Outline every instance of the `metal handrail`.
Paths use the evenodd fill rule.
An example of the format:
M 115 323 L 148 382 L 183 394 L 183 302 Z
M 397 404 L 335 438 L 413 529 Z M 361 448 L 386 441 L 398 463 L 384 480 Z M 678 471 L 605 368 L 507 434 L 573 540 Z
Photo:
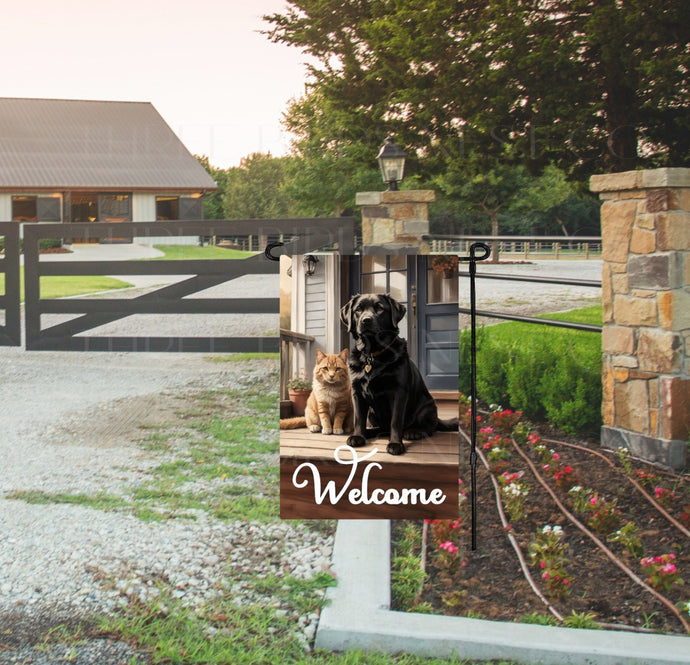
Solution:
M 564 321 L 513 314 L 498 312 L 491 312 L 483 310 L 476 310 L 477 317 L 494 318 L 529 323 L 545 325 L 590 332 L 602 333 L 602 326 L 580 323 Z M 466 314 L 471 314 L 470 308 L 459 308 L 459 313 Z
M 552 319 L 533 317 L 502 312 L 492 312 L 484 310 L 476 310 L 476 316 L 552 326 L 576 330 L 602 333 L 602 326 L 597 325 L 563 321 Z M 539 283 L 598 288 L 602 286 L 602 281 L 517 275 L 513 274 L 496 274 L 484 273 L 473 275 L 477 278 Z M 470 308 L 459 308 L 459 312 L 463 314 L 471 314 Z M 471 277 L 470 273 L 459 272 L 459 276 L 466 277 Z
M 485 273 L 476 275 L 477 278 L 502 280 L 511 281 L 517 281 L 574 286 L 601 288 L 603 282 L 595 280 L 584 280 L 531 276 L 526 276 L 511 274 L 491 274 Z M 470 277 L 469 273 L 459 272 L 459 276 Z
M 280 399 L 284 400 L 288 398 L 288 382 L 292 374 L 293 354 L 293 347 L 297 345 L 306 345 L 306 355 L 311 358 L 311 344 L 315 341 L 315 337 L 281 328 L 280 329 L 280 355 L 281 361 L 280 384 Z

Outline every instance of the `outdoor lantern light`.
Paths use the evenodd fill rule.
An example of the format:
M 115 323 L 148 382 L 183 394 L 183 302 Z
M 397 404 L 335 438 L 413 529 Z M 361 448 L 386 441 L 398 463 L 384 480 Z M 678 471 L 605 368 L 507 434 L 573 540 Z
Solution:
M 313 276 L 316 270 L 316 266 L 319 261 L 318 258 L 312 255 L 306 255 L 303 259 L 303 263 L 305 267 L 305 272 L 306 276 Z
M 398 190 L 397 182 L 402 181 L 404 169 L 406 153 L 397 145 L 393 141 L 393 136 L 388 136 L 377 157 L 382 175 L 383 181 L 388 184 L 388 191 L 394 191 Z

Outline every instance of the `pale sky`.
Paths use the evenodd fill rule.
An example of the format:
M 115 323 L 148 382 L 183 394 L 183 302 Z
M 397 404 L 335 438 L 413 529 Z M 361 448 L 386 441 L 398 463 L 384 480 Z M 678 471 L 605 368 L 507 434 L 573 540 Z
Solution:
M 269 152 L 275 156 L 287 153 L 290 138 L 283 132 L 279 121 L 290 99 L 303 95 L 306 76 L 305 57 L 298 49 L 272 43 L 256 31 L 269 27 L 260 16 L 284 10 L 284 0 L 28 0 L 0 0 L 0 97 L 22 97 L 132 101 L 150 101 L 192 153 L 209 156 L 212 164 L 224 168 L 238 165 L 240 158 L 253 152 Z

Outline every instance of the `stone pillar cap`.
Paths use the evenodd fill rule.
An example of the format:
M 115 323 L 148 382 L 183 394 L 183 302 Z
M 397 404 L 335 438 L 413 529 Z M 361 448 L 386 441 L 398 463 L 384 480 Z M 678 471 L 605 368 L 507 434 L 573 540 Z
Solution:
M 682 168 L 662 168 L 597 175 L 592 176 L 590 180 L 590 191 L 595 192 L 606 192 L 639 189 L 649 189 L 669 187 L 690 187 L 690 168 Z
M 401 190 L 397 191 L 361 192 L 356 193 L 356 205 L 360 206 L 371 205 L 376 205 L 392 203 L 421 203 L 434 201 L 436 192 L 433 190 Z

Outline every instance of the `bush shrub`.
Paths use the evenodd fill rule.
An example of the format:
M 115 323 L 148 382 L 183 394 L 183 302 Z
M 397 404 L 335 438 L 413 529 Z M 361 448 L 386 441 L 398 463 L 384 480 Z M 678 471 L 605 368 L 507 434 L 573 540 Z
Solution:
M 525 417 L 533 421 L 546 421 L 569 434 L 590 434 L 598 432 L 601 425 L 601 339 L 596 333 L 513 322 L 482 328 L 477 331 L 477 394 L 479 399 L 488 403 L 495 403 L 522 411 Z M 470 331 L 461 331 L 460 336 L 460 390 L 468 395 L 470 390 Z M 563 319 L 601 322 L 601 307 L 589 307 L 558 317 Z
M 39 239 L 39 250 L 52 249 L 58 248 L 62 247 L 62 239 L 46 239 Z M 5 247 L 5 238 L 0 236 L 0 252 L 4 251 Z M 24 241 L 22 237 L 19 242 L 20 242 L 20 251 L 24 251 L 23 250 Z
M 39 250 L 53 249 L 62 247 L 62 239 L 54 239 L 44 238 L 39 240 Z

